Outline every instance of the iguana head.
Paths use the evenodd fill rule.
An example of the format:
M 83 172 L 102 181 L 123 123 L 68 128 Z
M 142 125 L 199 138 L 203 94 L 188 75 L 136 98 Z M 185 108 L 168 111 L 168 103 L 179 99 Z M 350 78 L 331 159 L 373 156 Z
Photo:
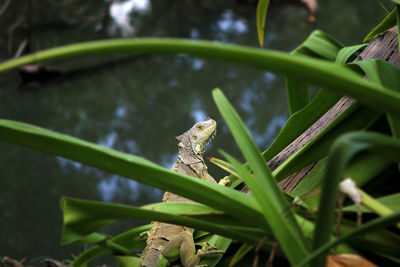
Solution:
M 180 140 L 180 146 L 187 146 L 190 144 L 192 151 L 201 156 L 204 154 L 204 150 L 207 143 L 215 136 L 216 132 L 216 127 L 217 125 L 215 121 L 210 119 L 204 121 L 196 123 L 194 126 L 182 135 L 177 138 Z

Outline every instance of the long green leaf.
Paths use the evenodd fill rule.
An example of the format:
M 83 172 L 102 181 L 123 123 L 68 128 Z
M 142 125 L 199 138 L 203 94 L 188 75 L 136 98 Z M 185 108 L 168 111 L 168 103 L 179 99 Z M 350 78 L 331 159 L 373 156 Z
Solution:
M 257 217 L 262 218 L 257 208 L 256 203 L 252 197 L 229 188 L 213 184 L 209 182 L 163 168 L 145 159 L 132 155 L 120 152 L 88 142 L 72 137 L 23 123 L 5 120 L 0 120 L 0 139 L 9 142 L 33 148 L 44 152 L 61 156 L 113 173 L 127 177 L 143 183 L 163 189 L 208 205 L 229 214 L 236 215 L 242 212 L 244 216 L 248 216 L 252 220 L 257 220 Z
M 386 88 L 390 89 L 397 92 L 400 92 L 400 68 L 397 67 L 383 60 L 379 59 L 372 59 L 370 60 L 362 61 L 354 63 L 360 67 L 370 79 L 376 83 L 380 84 Z M 387 118 L 392 132 L 392 136 L 396 138 L 400 138 L 400 118 L 399 118 L 388 113 Z
M 247 245 L 248 244 L 243 244 L 235 253 L 232 258 L 229 264 L 229 267 L 233 267 L 234 266 L 249 252 L 253 249 L 253 246 Z
M 245 64 L 255 67 L 261 68 L 291 76 L 295 79 L 317 84 L 326 89 L 331 90 L 337 93 L 351 96 L 359 100 L 363 103 L 373 108 L 392 113 L 398 117 L 400 113 L 400 94 L 384 90 L 381 86 L 367 81 L 344 66 L 316 59 L 291 55 L 281 52 L 213 42 L 178 39 L 137 38 L 118 40 L 98 41 L 65 46 L 47 50 L 4 62 L 0 66 L 0 72 L 24 65 L 50 60 L 87 55 L 114 53 L 185 53 L 196 56 Z
M 400 141 L 388 137 L 380 134 L 370 133 L 350 133 L 339 137 L 332 146 L 331 151 L 327 159 L 327 164 L 322 187 L 322 192 L 317 217 L 313 246 L 314 251 L 329 241 L 332 225 L 332 221 L 337 199 L 339 181 L 345 167 L 351 159 L 362 151 L 371 151 L 394 161 L 400 161 Z M 326 254 L 322 253 L 312 261 L 313 266 L 320 266 L 324 264 Z
M 257 31 L 260 47 L 263 47 L 264 41 L 264 35 L 265 27 L 267 12 L 269 4 L 269 0 L 259 0 L 258 3 L 257 7 L 256 16 Z
M 132 229 L 121 234 L 115 237 L 111 238 L 111 241 L 130 249 L 139 249 L 144 247 L 146 243 L 144 239 L 140 238 L 141 233 L 149 230 L 153 225 L 145 225 L 140 227 Z M 73 266 L 84 266 L 92 260 L 111 251 L 108 248 L 100 245 L 96 245 L 86 250 L 75 258 L 74 257 Z
M 363 41 L 366 42 L 370 40 L 376 36 L 385 32 L 395 26 L 397 18 L 396 19 L 397 13 L 397 7 L 396 7 L 386 16 L 380 24 L 379 24 L 365 37 Z
M 314 30 L 301 45 L 296 48 L 291 54 L 298 55 L 306 55 L 312 57 L 316 57 L 330 61 L 334 61 L 339 51 L 344 47 L 343 44 L 330 35 L 320 30 Z
M 351 60 L 353 55 L 357 52 L 364 49 L 366 46 L 367 48 L 367 44 L 359 44 L 361 45 L 356 45 L 342 48 L 338 53 L 336 58 L 335 63 L 342 64 L 342 65 L 346 64 L 349 60 Z
M 215 247 L 220 250 L 226 251 L 232 242 L 232 240 L 221 236 L 215 235 L 214 234 L 208 242 L 210 245 Z M 216 266 L 223 256 L 222 254 L 216 254 L 214 255 L 210 255 L 202 259 L 199 264 L 202 265 L 211 267 Z
M 64 219 L 62 239 L 62 244 L 72 243 L 78 241 L 82 238 L 105 227 L 117 219 L 155 220 L 175 224 L 184 225 L 198 229 L 216 233 L 243 242 L 252 244 L 258 240 L 260 235 L 266 234 L 264 231 L 258 228 L 251 227 L 233 226 L 227 227 L 223 224 L 219 224 L 214 222 L 209 222 L 189 217 L 172 214 L 166 211 L 162 212 L 141 208 L 124 205 L 106 203 L 62 197 L 61 203 Z
M 400 212 L 400 193 L 396 193 L 394 194 L 393 194 L 377 198 L 376 201 L 377 201 L 389 208 L 395 212 Z M 357 211 L 357 207 L 355 205 L 351 205 L 343 208 L 344 213 L 345 212 L 355 212 Z M 362 207 L 362 212 L 365 213 L 369 213 L 374 212 L 366 207 Z
M 309 102 L 309 100 L 308 85 L 304 82 L 303 81 L 289 78 L 285 78 L 285 83 L 290 114 L 293 114 L 305 107 Z
M 295 265 L 297 267 L 304 266 L 308 263 L 334 246 L 342 242 L 344 242 L 352 238 L 363 234 L 368 233 L 377 229 L 386 227 L 396 223 L 400 221 L 400 212 L 395 214 L 384 217 L 378 218 L 367 223 L 362 225 L 354 230 L 347 234 L 342 236 L 335 240 L 325 244 L 319 247 L 314 251 L 308 257 L 304 259 L 300 262 Z M 323 264 L 318 266 L 324 266 L 325 261 Z
M 243 178 L 263 212 L 264 218 L 274 234 L 288 259 L 293 263 L 297 262 L 307 254 L 307 250 L 305 244 L 305 239 L 299 226 L 292 212 L 288 209 L 289 204 L 278 187 L 259 150 L 237 113 L 219 89 L 214 89 L 213 94 L 214 100 L 221 114 L 224 118 L 241 151 L 254 174 L 254 178 L 246 168 L 241 165 L 238 161 L 226 154 L 225 155 L 232 164 L 239 175 Z

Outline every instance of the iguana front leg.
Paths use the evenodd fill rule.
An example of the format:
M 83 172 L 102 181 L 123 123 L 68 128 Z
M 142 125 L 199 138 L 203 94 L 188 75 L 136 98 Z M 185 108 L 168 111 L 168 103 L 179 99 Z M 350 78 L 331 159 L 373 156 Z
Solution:
M 175 260 L 180 257 L 182 263 L 184 267 L 193 267 L 197 266 L 203 256 L 214 254 L 222 254 L 225 252 L 222 250 L 218 250 L 214 247 L 210 247 L 208 244 L 203 244 L 203 247 L 196 253 L 194 241 L 192 232 L 188 230 L 182 232 L 169 241 L 166 245 L 161 252 L 161 256 L 160 262 L 167 264 Z

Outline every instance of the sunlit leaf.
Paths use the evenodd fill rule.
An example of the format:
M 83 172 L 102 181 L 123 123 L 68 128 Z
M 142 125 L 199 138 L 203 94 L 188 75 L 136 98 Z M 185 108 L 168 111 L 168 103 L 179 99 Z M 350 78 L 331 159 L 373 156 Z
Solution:
M 342 48 L 338 53 L 335 61 L 336 63 L 344 65 L 345 64 L 350 60 L 353 60 L 352 56 L 357 52 L 364 49 L 366 46 L 367 48 L 367 44 L 359 44 L 361 45 L 356 45 Z
M 256 14 L 257 31 L 258 35 L 259 42 L 261 47 L 263 47 L 264 41 L 264 35 L 265 27 L 267 12 L 269 4 L 269 0 L 259 0 L 258 2 Z
M 241 179 L 238 178 L 238 175 L 233 168 L 231 164 L 223 160 L 213 157 L 211 157 L 210 159 L 209 157 L 209 161 L 222 169 L 230 173 L 229 179 L 231 183 L 230 187 L 234 188 L 242 182 Z
M 395 212 L 400 212 L 400 193 L 394 193 L 396 194 L 387 195 L 382 197 L 376 198 L 376 201 L 378 201 L 382 204 L 389 208 Z M 343 211 L 346 212 L 354 212 L 356 211 L 356 207 L 355 205 L 351 205 L 343 208 Z M 368 213 L 372 212 L 371 210 L 365 207 L 362 207 L 362 212 L 364 213 Z

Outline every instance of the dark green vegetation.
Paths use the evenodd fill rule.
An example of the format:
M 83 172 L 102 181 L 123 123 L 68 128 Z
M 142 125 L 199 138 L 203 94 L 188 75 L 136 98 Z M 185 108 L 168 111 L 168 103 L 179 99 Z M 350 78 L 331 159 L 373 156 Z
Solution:
M 123 153 L 72 137 L 22 123 L 6 120 L 0 121 L 0 138 L 11 143 L 15 143 L 60 156 L 194 199 L 202 204 L 189 204 L 163 203 L 137 207 L 74 199 L 65 197 L 61 203 L 64 214 L 63 243 L 98 244 L 76 257 L 75 264 L 84 263 L 108 251 L 113 251 L 121 262 L 128 262 L 138 255 L 130 250 L 143 248 L 144 242 L 137 237 L 147 226 L 131 230 L 113 238 L 101 233 L 102 228 L 119 219 L 157 220 L 187 225 L 221 236 L 202 234 L 201 238 L 221 248 L 229 247 L 231 238 L 252 247 L 259 242 L 261 236 L 267 236 L 266 251 L 270 248 L 274 240 L 278 240 L 281 251 L 280 257 L 284 257 L 293 265 L 305 264 L 310 259 L 316 267 L 323 264 L 325 251 L 334 243 L 332 227 L 338 192 L 339 179 L 350 176 L 361 186 L 369 182 L 399 176 L 396 163 L 400 161 L 399 134 L 400 94 L 394 90 L 400 88 L 399 69 L 382 61 L 359 62 L 360 74 L 344 66 L 352 54 L 363 47 L 345 47 L 322 32 L 316 30 L 293 55 L 269 50 L 227 45 L 218 43 L 180 40 L 152 39 L 120 40 L 81 44 L 53 49 L 0 64 L 2 70 L 38 61 L 88 54 L 151 52 L 185 53 L 207 58 L 231 61 L 282 73 L 288 77 L 289 106 L 292 114 L 282 132 L 270 147 L 262 154 L 239 116 L 221 90 L 215 89 L 212 95 L 218 110 L 228 126 L 249 168 L 243 167 L 239 161 L 226 152 L 222 152 L 239 178 L 249 187 L 253 194 L 246 195 L 229 188 L 220 187 L 170 171 L 142 158 Z M 372 210 L 383 217 L 371 216 L 369 222 L 357 229 L 350 215 L 343 224 L 341 241 L 347 241 L 339 245 L 336 251 L 354 253 L 356 248 L 368 255 L 375 253 L 374 260 L 398 262 L 399 240 L 396 229 L 382 229 L 399 221 L 399 214 L 395 204 L 399 197 L 396 193 L 388 196 L 393 202 L 383 202 L 386 208 L 385 212 L 378 208 Z M 319 117 L 313 110 L 328 109 L 326 103 L 333 104 L 342 93 L 354 97 L 360 101 L 336 120 L 312 142 L 286 161 L 272 173 L 265 163 Z M 315 171 L 311 172 L 291 195 L 282 195 L 275 182 L 317 160 L 321 160 Z M 315 198 L 299 202 L 301 206 L 291 205 L 296 197 L 301 197 L 319 186 L 323 192 Z M 310 84 L 323 88 L 312 102 L 308 102 L 308 91 L 304 89 Z M 211 265 L 217 262 L 218 258 L 204 259 Z M 368 74 L 372 82 L 364 81 L 362 73 Z M 299 128 L 299 117 L 307 118 Z M 366 132 L 379 128 L 381 133 Z M 371 208 L 375 203 L 363 203 Z M 312 212 L 318 207 L 322 207 L 318 213 Z M 156 135 L 155 140 L 165 136 Z M 368 194 L 376 195 L 373 189 Z M 367 166 L 371 171 L 365 172 Z

